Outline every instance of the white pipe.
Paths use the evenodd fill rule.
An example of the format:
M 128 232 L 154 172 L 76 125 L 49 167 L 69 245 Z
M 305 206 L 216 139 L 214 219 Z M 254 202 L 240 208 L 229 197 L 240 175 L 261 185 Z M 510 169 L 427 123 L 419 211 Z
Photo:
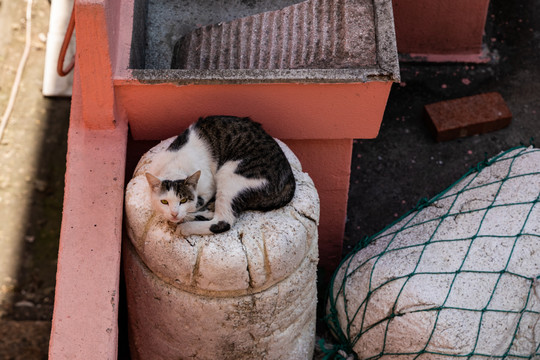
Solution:
M 42 92 L 44 96 L 71 96 L 72 92 L 73 72 L 64 77 L 60 77 L 57 73 L 57 64 L 60 51 L 69 21 L 73 5 L 73 0 L 51 0 L 51 7 L 45 61 L 43 87 Z M 65 64 L 69 64 L 75 53 L 75 36 L 73 35 L 65 57 Z

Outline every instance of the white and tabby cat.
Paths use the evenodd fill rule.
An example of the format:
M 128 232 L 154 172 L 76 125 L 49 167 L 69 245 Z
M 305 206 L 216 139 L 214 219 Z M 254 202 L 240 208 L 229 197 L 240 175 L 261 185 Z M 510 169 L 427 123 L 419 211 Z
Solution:
M 229 116 L 213 116 L 200 119 L 174 140 L 168 148 L 153 160 L 150 172 L 145 173 L 151 189 L 153 208 L 157 213 L 170 222 L 178 224 L 177 231 L 185 236 L 196 234 L 202 235 L 225 232 L 234 224 L 239 213 L 246 210 L 269 211 L 286 205 L 293 197 L 295 190 L 295 180 L 289 163 L 280 147 L 274 139 L 264 131 L 261 125 L 248 119 Z M 210 210 L 209 202 L 215 201 L 215 211 Z

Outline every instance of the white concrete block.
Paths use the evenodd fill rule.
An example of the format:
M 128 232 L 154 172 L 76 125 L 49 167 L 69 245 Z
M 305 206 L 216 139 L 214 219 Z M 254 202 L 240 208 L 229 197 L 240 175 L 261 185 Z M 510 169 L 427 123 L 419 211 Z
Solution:
M 221 234 L 183 238 L 175 233 L 172 226 L 154 216 L 149 199 L 149 189 L 144 174 L 156 154 L 165 150 L 173 139 L 159 143 L 142 157 L 126 190 L 126 223 L 129 240 L 124 243 L 124 268 L 126 277 L 131 353 L 133 359 L 311 359 L 314 347 L 316 304 L 316 270 L 318 258 L 317 237 L 317 225 L 319 217 L 319 199 L 312 180 L 304 173 L 298 160 L 284 144 L 280 143 L 293 168 L 297 186 L 294 198 L 286 207 L 268 212 L 244 212 L 231 230 Z

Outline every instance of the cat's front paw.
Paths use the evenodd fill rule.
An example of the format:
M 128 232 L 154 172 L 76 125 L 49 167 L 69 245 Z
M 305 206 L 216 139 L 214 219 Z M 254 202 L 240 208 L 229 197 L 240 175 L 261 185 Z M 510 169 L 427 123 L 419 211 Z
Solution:
M 194 225 L 198 223 L 196 222 L 183 222 L 177 226 L 177 233 L 183 237 L 187 237 L 193 235 L 200 235 L 201 233 L 197 226 Z
M 177 226 L 177 233 L 183 237 L 187 237 L 193 235 L 207 235 L 213 233 L 208 229 L 209 223 L 208 221 L 193 221 L 191 222 L 186 222 L 182 223 Z
M 189 227 L 185 225 L 188 223 L 184 222 L 179 224 L 178 225 L 176 229 L 176 233 L 181 236 L 186 237 L 192 235 L 189 230 Z
M 176 228 L 176 234 L 184 238 L 184 240 L 188 242 L 191 246 L 195 246 L 196 243 L 194 239 L 190 237 L 191 233 L 190 235 L 188 228 L 182 225 L 185 225 L 185 223 L 180 223 Z

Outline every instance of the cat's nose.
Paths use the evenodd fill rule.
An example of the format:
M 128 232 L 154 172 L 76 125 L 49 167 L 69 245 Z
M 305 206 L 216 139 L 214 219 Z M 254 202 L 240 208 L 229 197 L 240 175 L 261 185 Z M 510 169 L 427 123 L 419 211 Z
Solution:
M 178 216 L 178 212 L 171 212 L 171 216 L 174 218 L 176 218 Z

